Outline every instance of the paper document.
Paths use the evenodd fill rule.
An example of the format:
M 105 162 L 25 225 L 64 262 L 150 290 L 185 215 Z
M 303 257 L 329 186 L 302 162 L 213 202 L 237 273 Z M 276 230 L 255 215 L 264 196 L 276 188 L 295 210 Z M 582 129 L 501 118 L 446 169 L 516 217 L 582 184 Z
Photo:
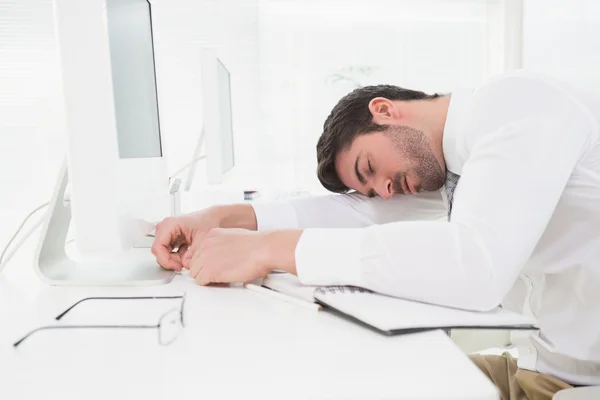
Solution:
M 487 312 L 470 311 L 439 306 L 391 297 L 375 293 L 369 292 L 328 291 L 319 289 L 315 293 L 316 300 L 324 305 L 387 334 L 399 333 L 422 330 L 437 329 L 475 328 L 498 329 L 537 329 L 537 324 L 535 319 L 528 317 L 500 308 Z
M 537 321 L 533 318 L 524 316 L 502 308 L 497 308 L 488 312 L 482 312 L 463 310 L 406 300 L 374 293 L 368 290 L 354 287 L 334 286 L 319 287 L 302 285 L 296 276 L 289 274 L 271 274 L 264 279 L 263 286 L 306 301 L 316 302 L 333 311 L 369 326 L 388 335 L 435 329 L 477 328 L 494 329 L 537 329 Z
M 273 290 L 310 302 L 314 302 L 314 292 L 317 286 L 308 286 L 302 285 L 297 277 L 291 274 L 285 273 L 279 273 L 275 274 L 270 274 L 263 279 L 262 285 Z

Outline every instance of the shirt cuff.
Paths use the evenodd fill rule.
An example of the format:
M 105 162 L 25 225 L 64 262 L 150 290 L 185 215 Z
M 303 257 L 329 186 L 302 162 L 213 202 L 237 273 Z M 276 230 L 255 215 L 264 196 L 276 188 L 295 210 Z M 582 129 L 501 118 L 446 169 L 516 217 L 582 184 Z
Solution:
M 346 285 L 361 286 L 361 250 L 363 239 L 364 229 L 305 229 L 302 234 L 295 250 L 296 269 L 299 280 L 306 285 Z
M 257 231 L 264 231 L 282 229 L 293 229 L 298 228 L 299 224 L 295 208 L 291 203 L 285 202 L 278 203 L 258 203 L 252 204 L 257 221 Z

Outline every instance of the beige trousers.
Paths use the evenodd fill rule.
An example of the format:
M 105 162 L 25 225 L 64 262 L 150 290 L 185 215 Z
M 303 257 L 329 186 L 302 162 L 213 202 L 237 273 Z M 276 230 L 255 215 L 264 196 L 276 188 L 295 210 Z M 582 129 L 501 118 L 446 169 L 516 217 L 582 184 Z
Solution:
M 502 400 L 551 400 L 553 395 L 557 392 L 564 389 L 572 388 L 572 386 L 552 376 L 528 370 L 517 368 L 517 360 L 507 353 L 500 356 L 494 355 L 480 355 L 476 354 L 470 356 L 471 360 L 488 376 L 498 389 Z

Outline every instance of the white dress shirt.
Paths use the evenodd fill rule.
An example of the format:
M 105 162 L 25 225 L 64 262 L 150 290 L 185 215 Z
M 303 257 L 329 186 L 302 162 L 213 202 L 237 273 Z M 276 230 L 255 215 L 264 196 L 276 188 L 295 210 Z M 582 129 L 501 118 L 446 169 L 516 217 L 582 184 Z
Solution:
M 548 78 L 519 71 L 493 79 L 475 90 L 457 90 L 452 93 L 443 140 L 443 148 L 448 174 L 459 180 L 457 185 L 448 184 L 441 191 L 412 195 L 398 195 L 387 201 L 355 194 L 300 199 L 280 204 L 258 204 L 254 205 L 259 229 L 305 228 L 295 253 L 298 275 L 302 283 L 314 285 L 356 285 L 389 295 L 443 305 L 475 310 L 488 310 L 500 304 L 509 309 L 534 315 L 539 321 L 540 333 L 515 334 L 512 339 L 519 348 L 519 366 L 553 375 L 574 384 L 600 384 L 600 143 L 599 138 L 600 98 Z M 450 219 L 445 218 L 451 207 Z

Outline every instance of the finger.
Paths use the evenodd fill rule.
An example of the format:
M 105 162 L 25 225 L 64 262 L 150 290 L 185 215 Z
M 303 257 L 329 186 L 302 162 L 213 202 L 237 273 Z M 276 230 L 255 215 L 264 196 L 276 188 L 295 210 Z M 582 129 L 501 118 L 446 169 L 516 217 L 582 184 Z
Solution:
M 194 253 L 194 251 L 192 250 L 188 250 L 182 258 L 182 264 L 183 268 L 185 268 L 189 270 L 191 270 L 191 261 L 193 257 Z
M 180 235 L 176 237 L 170 245 L 172 249 L 178 248 L 177 249 L 182 248 L 180 247 L 188 244 L 183 236 L 184 235 Z
M 156 257 L 158 263 L 162 266 L 167 269 L 181 271 L 182 267 L 183 268 L 179 254 L 172 252 L 166 248 L 165 251 L 160 253 Z
M 180 255 L 172 253 L 173 245 L 180 241 L 182 236 L 179 227 L 175 225 L 176 226 L 167 226 L 157 230 L 155 239 L 151 249 L 152 252 L 155 256 L 158 263 L 168 269 L 172 269 L 181 270 L 182 267 Z
M 183 243 L 178 246 L 178 250 L 177 252 L 182 260 L 183 261 L 185 255 L 189 248 L 189 246 L 187 243 Z
M 198 284 L 202 286 L 206 286 L 210 284 L 211 282 L 211 281 L 208 277 L 208 276 L 205 271 L 205 273 L 199 273 L 195 279 L 195 280 Z
M 191 266 L 191 261 L 195 255 L 196 251 L 196 246 L 188 246 L 184 251 L 182 255 L 181 254 L 181 259 L 183 268 L 190 270 Z
M 190 265 L 197 251 L 197 246 L 193 246 L 187 249 L 187 250 L 181 259 L 182 263 L 185 268 L 190 269 Z
M 203 267 L 202 263 L 201 262 L 200 257 L 192 257 L 188 262 L 189 269 L 190 273 L 190 276 L 195 279 L 201 271 Z
M 169 252 L 169 258 L 167 262 L 167 266 L 162 265 L 165 267 L 165 268 L 175 270 L 179 272 L 183 269 L 181 259 L 178 253 L 171 252 L 170 254 Z
M 193 259 L 197 262 L 197 270 L 195 278 L 194 276 L 196 282 L 201 286 L 205 286 L 213 282 L 213 270 L 209 266 L 207 258 L 205 253 L 199 253 L 199 255 Z

